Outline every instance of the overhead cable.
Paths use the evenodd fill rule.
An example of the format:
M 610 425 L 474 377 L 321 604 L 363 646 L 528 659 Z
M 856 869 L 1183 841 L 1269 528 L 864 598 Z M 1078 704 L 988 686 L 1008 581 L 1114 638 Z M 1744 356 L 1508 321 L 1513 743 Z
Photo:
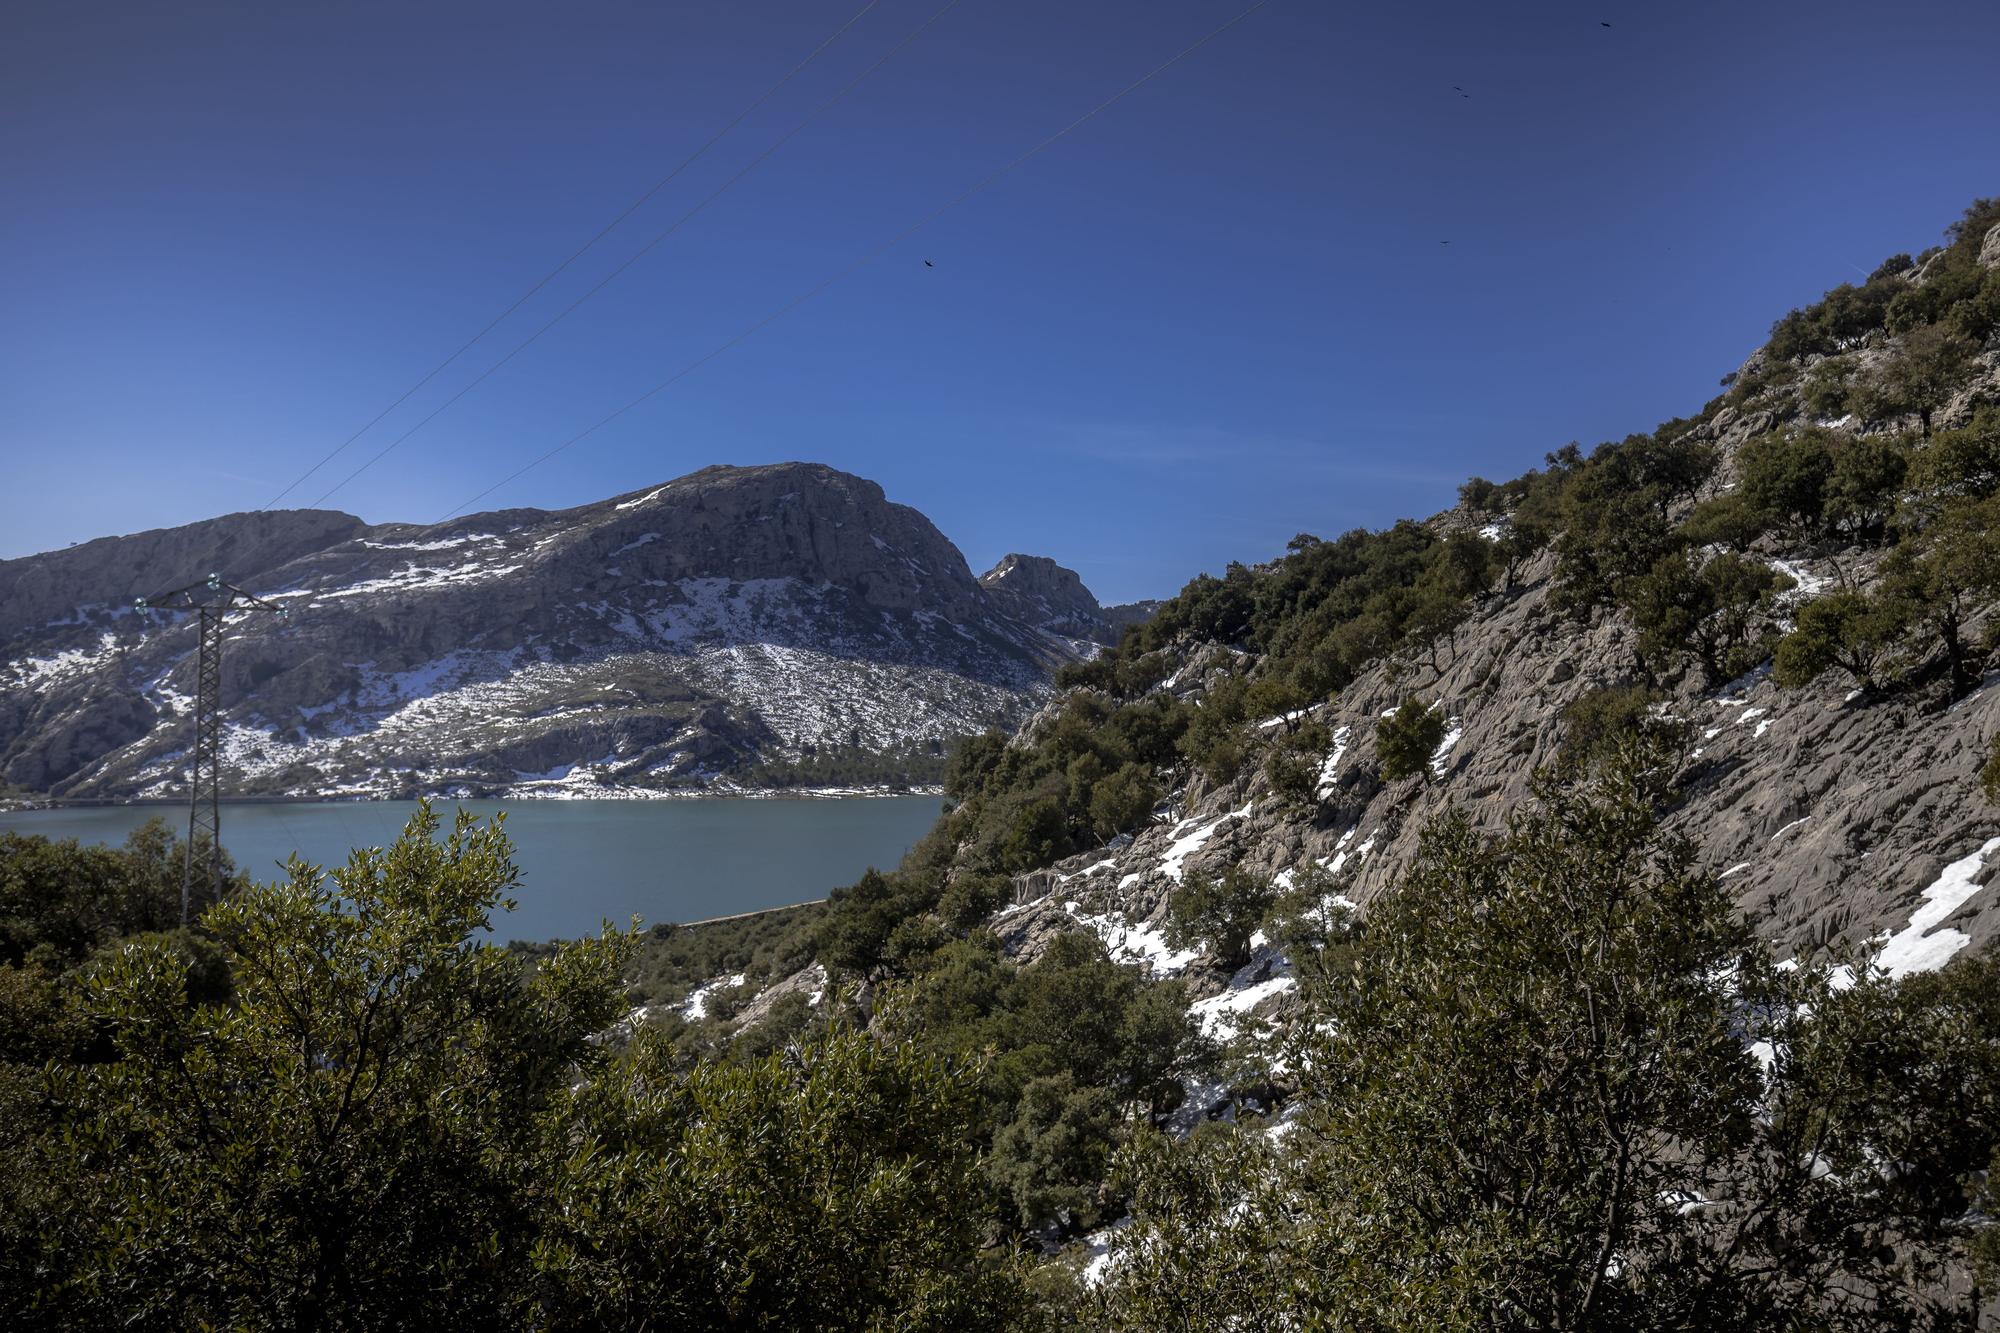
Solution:
M 567 269 L 710 150 L 718 142 L 804 70 L 866 14 L 879 5 L 882 0 L 869 0 L 780 78 L 761 93 L 728 122 L 557 265 L 553 267 L 481 329 L 363 425 L 259 508 L 267 511 L 321 469 L 439 375 Z
M 749 325 L 628 402 L 467 499 L 437 520 L 439 524 L 469 509 L 473 505 L 602 429 L 886 253 L 938 218 L 965 203 L 1084 124 L 1230 30 L 1268 4 L 1270 0 L 1256 0 L 1245 9 L 1043 139 L 798 296 Z

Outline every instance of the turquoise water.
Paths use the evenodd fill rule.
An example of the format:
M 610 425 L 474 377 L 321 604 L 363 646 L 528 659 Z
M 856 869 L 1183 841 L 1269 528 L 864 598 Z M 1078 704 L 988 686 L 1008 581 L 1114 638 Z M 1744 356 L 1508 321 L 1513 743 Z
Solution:
M 933 825 L 942 804 L 935 796 L 825 799 L 692 799 L 657 801 L 471 801 L 435 803 L 447 824 L 456 803 L 485 818 L 503 810 L 522 873 L 516 912 L 497 915 L 493 923 L 498 940 L 569 938 L 595 931 L 604 918 L 622 925 L 636 913 L 646 924 L 700 919 L 823 897 L 830 889 L 852 883 L 868 867 L 890 868 Z M 222 814 L 223 842 L 239 866 L 258 879 L 275 878 L 292 850 L 324 865 L 344 860 L 350 848 L 390 843 L 416 807 L 412 801 L 354 803 L 225 805 Z M 186 808 L 153 805 L 0 812 L 0 830 L 114 844 L 155 814 L 184 834 Z

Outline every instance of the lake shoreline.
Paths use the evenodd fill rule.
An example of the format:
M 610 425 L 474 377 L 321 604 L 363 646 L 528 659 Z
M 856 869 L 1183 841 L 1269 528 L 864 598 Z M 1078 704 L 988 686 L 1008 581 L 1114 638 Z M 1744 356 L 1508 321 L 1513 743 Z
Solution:
M 447 830 L 460 810 L 486 825 L 503 818 L 519 880 L 510 893 L 518 909 L 492 915 L 494 941 L 581 938 L 608 921 L 684 922 L 750 913 L 817 899 L 858 880 L 870 867 L 891 868 L 934 827 L 940 803 L 929 797 L 777 800 L 720 797 L 661 801 L 447 798 L 433 807 Z M 325 870 L 349 864 L 356 850 L 390 847 L 403 834 L 418 809 L 414 800 L 228 802 L 221 819 L 223 844 L 236 865 L 259 883 L 287 877 L 294 859 Z M 161 820 L 177 835 L 185 831 L 187 807 L 150 803 L 0 812 L 0 832 L 118 847 L 149 820 Z
M 570 788 L 551 789 L 530 783 L 485 791 L 461 787 L 410 795 L 368 791 L 350 791 L 310 796 L 289 794 L 224 796 L 224 806 L 362 804 L 425 799 L 433 801 L 496 800 L 583 802 L 591 801 L 816 800 L 900 798 L 943 798 L 943 786 L 896 786 L 664 789 L 629 787 L 607 787 L 586 793 Z M 119 797 L 85 798 L 32 797 L 0 798 L 0 812 L 131 807 L 187 808 L 187 797 Z

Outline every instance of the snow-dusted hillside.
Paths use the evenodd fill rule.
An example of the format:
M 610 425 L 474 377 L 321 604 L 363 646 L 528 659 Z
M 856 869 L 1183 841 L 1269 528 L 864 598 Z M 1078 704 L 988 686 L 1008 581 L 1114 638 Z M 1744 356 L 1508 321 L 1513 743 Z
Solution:
M 166 795 L 181 783 L 193 685 L 193 630 L 186 617 L 133 612 L 132 597 L 216 571 L 293 609 L 289 621 L 246 615 L 226 645 L 224 694 L 230 779 L 241 794 L 386 794 L 435 788 L 595 795 L 725 784 L 755 765 L 796 764 L 816 756 L 933 755 L 952 736 L 1017 722 L 1046 694 L 1051 670 L 1088 647 L 1024 621 L 979 586 L 958 551 L 917 511 L 888 502 L 875 484 L 816 465 L 709 469 L 658 487 L 568 511 L 502 510 L 431 527 L 378 526 L 319 512 L 242 515 L 0 564 L 0 770 L 12 785 L 67 796 Z

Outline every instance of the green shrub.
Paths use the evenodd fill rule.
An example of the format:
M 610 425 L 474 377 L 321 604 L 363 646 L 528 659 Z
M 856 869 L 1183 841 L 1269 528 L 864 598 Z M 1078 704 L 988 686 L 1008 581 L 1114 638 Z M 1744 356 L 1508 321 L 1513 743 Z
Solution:
M 1165 935 L 1174 948 L 1205 946 L 1220 966 L 1233 970 L 1248 961 L 1250 936 L 1260 927 L 1277 895 L 1274 886 L 1237 867 L 1231 867 L 1218 879 L 1194 876 L 1171 895 Z
M 1772 527 L 1772 516 L 1749 502 L 1739 489 L 1704 501 L 1697 505 L 1680 527 L 1680 535 L 1690 544 L 1697 547 L 1719 545 L 1740 553 L 1746 551 Z
M 1429 780 L 1431 759 L 1445 736 L 1447 720 L 1441 707 L 1410 695 L 1393 713 L 1377 720 L 1376 728 L 1376 748 L 1379 770 L 1384 781 L 1396 781 L 1419 773 Z
M 1812 600 L 1798 611 L 1795 628 L 1778 643 L 1774 658 L 1774 678 L 1781 687 L 1795 689 L 1808 685 L 1830 667 L 1843 667 L 1864 690 L 1877 685 L 1877 668 L 1900 634 L 1901 626 L 1896 607 L 1862 593 L 1841 590 Z
M 1740 481 L 1738 491 L 1748 505 L 1803 534 L 1819 530 L 1825 505 L 1825 490 L 1833 469 L 1833 433 L 1815 427 L 1791 432 L 1773 432 L 1748 441 L 1739 452 Z
M 1641 744 L 1675 746 L 1685 739 L 1686 726 L 1661 714 L 1662 694 L 1642 684 L 1599 687 L 1574 700 L 1562 712 L 1562 752 L 1565 762 L 1585 768 L 1609 762 L 1636 741 Z
M 1868 388 L 1869 414 L 1877 418 L 1895 414 L 1914 414 L 1919 420 L 1923 437 L 1931 436 L 1933 414 L 1961 387 L 1972 368 L 1976 348 L 1964 335 L 1943 326 L 1930 323 L 1907 332 L 1898 354 L 1881 370 Z
M 1642 667 L 1656 676 L 1668 674 L 1687 662 L 1698 664 L 1710 685 L 1733 678 L 1754 667 L 1767 656 L 1772 627 L 1769 623 L 1777 592 L 1792 586 L 1792 580 L 1759 561 L 1726 553 L 1703 561 L 1692 552 L 1684 551 L 1663 557 L 1644 578 L 1631 581 L 1624 599 L 1638 633 L 1637 654 Z

